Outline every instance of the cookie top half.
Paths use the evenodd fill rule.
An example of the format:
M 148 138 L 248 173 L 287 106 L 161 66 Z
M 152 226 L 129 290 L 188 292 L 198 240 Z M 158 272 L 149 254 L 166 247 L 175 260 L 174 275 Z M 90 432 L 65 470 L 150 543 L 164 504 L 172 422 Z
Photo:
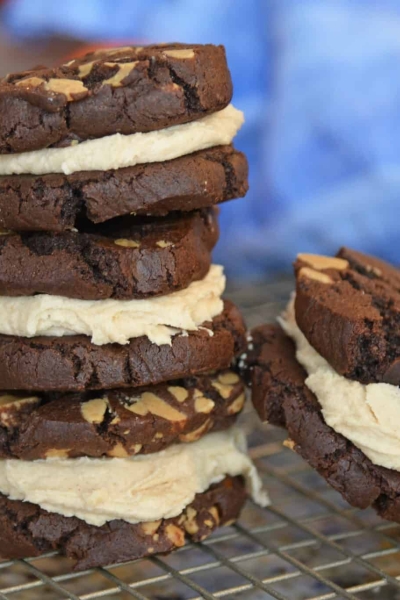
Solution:
M 117 133 L 127 134 L 152 131 L 192 121 L 211 113 L 221 110 L 229 104 L 232 96 L 232 83 L 223 46 L 202 45 L 167 44 L 143 47 L 131 46 L 96 51 L 55 68 L 38 67 L 32 70 L 8 75 L 0 81 L 0 154 L 17 153 L 55 146 L 64 146 Z
M 307 339 L 317 352 L 322 355 L 339 374 L 362 383 L 384 382 L 396 385 L 400 385 L 400 270 L 378 259 L 343 247 L 334 258 L 316 255 L 300 254 L 295 264 L 296 280 L 296 291 L 295 310 L 296 322 Z

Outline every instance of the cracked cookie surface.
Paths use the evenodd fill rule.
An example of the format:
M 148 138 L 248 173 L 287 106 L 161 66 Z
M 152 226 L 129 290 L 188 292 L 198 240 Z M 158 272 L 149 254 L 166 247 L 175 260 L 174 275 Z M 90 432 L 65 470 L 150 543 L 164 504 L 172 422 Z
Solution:
M 64 146 L 117 133 L 127 134 L 152 131 L 192 121 L 228 106 L 232 96 L 232 84 L 223 46 L 202 45 L 166 44 L 143 47 L 131 46 L 93 52 L 55 68 L 42 67 L 28 71 L 11 74 L 0 80 L 0 111 L 2 115 L 0 126 L 0 154 L 17 153 L 55 146 Z

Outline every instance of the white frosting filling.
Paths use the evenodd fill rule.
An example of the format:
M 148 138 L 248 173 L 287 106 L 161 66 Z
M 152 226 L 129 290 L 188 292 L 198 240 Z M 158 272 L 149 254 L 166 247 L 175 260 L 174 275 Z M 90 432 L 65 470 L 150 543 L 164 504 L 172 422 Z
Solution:
M 221 296 L 225 287 L 225 278 L 222 266 L 212 265 L 204 280 L 194 282 L 187 288 L 171 294 L 150 299 L 134 300 L 81 300 L 43 294 L 25 297 L 0 297 L 0 333 L 25 337 L 46 336 L 63 336 L 80 334 L 91 336 L 93 344 L 100 345 L 110 343 L 127 344 L 131 338 L 146 336 L 156 345 L 171 344 L 171 337 L 177 333 L 197 330 L 204 322 L 210 321 L 223 311 L 223 303 Z
M 67 175 L 78 171 L 111 170 L 146 163 L 166 161 L 207 148 L 219 145 L 230 144 L 244 122 L 244 117 L 242 112 L 230 105 L 224 109 L 196 121 L 146 133 L 137 133 L 129 135 L 115 134 L 98 139 L 90 140 L 64 148 L 53 148 L 0 156 L 0 175 L 19 174 L 27 173 L 34 174 L 63 173 Z
M 127 458 L 105 458 L 53 459 L 33 461 L 13 460 L 0 460 L 0 492 L 15 500 L 29 501 L 45 509 L 68 517 L 75 516 L 93 525 L 100 526 L 113 519 L 122 519 L 131 523 L 157 520 L 177 516 L 192 502 L 196 494 L 204 492 L 214 483 L 221 481 L 226 476 L 243 475 L 246 479 L 247 488 L 254 501 L 263 506 L 267 505 L 268 498 L 255 467 L 246 453 L 246 443 L 244 433 L 237 429 L 233 428 L 227 431 L 209 434 L 197 442 L 175 445 L 158 453 Z
M 324 420 L 333 429 L 349 440 L 365 454 L 374 464 L 400 471 L 400 388 L 389 384 L 381 383 L 364 385 L 358 382 L 349 380 L 338 374 L 328 363 L 308 342 L 296 323 L 292 302 L 280 321 L 283 328 L 296 344 L 296 358 L 309 374 L 305 384 L 315 395 L 320 403 Z

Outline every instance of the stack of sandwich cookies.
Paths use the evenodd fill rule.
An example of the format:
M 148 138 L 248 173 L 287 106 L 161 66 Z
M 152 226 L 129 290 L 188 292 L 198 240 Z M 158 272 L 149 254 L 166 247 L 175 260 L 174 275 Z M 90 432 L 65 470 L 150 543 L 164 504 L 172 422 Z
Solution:
M 246 453 L 245 436 L 233 426 L 245 403 L 243 380 L 230 366 L 245 347 L 245 326 L 237 307 L 221 298 L 226 284 L 222 268 L 211 264 L 211 253 L 218 239 L 217 204 L 245 194 L 247 187 L 247 159 L 230 145 L 244 118 L 230 103 L 232 87 L 223 47 L 173 45 L 138 48 L 130 47 L 96 52 L 55 69 L 39 69 L 9 76 L 0 82 L 0 226 L 0 381 L 0 541 L 0 554 L 7 558 L 22 557 L 58 550 L 75 560 L 78 569 L 134 559 L 180 547 L 187 537 L 197 541 L 237 518 L 248 494 L 263 506 L 267 500 L 256 471 Z
M 372 506 L 384 518 L 400 523 L 400 437 L 398 431 L 398 420 L 400 413 L 398 319 L 400 303 L 400 270 L 382 261 L 343 247 L 335 258 L 300 254 L 295 264 L 296 280 L 296 296 L 280 319 L 280 325 L 262 325 L 252 330 L 253 346 L 247 357 L 247 375 L 253 387 L 253 402 L 262 420 L 288 428 L 290 447 L 301 454 L 352 505 L 361 508 Z
M 0 326 L 1 380 L 4 388 L 49 391 L 71 391 L 147 385 L 196 373 L 228 367 L 243 343 L 243 321 L 233 305 L 220 301 L 224 280 L 220 270 L 209 273 L 211 251 L 218 238 L 215 209 L 209 207 L 247 192 L 247 160 L 229 144 L 243 121 L 243 115 L 231 106 L 232 85 L 223 47 L 174 45 L 130 47 L 95 52 L 55 69 L 42 69 L 8 76 L 0 85 L 0 108 L 5 115 L 0 126 L 0 196 L 0 224 L 5 228 L 0 255 L 0 288 L 2 307 L 9 315 Z M 156 308 L 144 301 L 163 294 Z M 120 300 L 142 300 L 121 308 Z M 74 299 L 109 302 L 79 303 Z M 170 335 L 184 329 L 188 336 Z M 158 348 L 149 342 L 169 342 Z M 148 313 L 157 312 L 155 324 Z

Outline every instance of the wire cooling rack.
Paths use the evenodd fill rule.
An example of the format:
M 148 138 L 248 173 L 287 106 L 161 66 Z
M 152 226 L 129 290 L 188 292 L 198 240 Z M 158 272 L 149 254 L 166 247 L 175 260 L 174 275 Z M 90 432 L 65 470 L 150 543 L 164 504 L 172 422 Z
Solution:
M 184 600 L 224 598 L 246 600 L 272 599 L 285 600 L 329 600 L 335 598 L 359 599 L 400 600 L 400 526 L 379 519 L 372 510 L 362 511 L 353 509 L 295 454 L 284 447 L 285 433 L 260 423 L 249 406 L 241 422 L 249 434 L 250 450 L 272 499 L 272 506 L 262 510 L 249 501 L 237 525 L 217 531 L 204 543 L 187 545 L 169 556 L 159 557 L 72 574 L 69 560 L 52 554 L 37 559 L 0 562 L 0 600 L 56 600 L 66 598 L 73 600 L 127 600 L 133 598 L 141 600 Z M 286 301 L 291 289 L 291 281 L 277 284 L 255 287 L 231 293 L 231 297 L 243 308 L 250 326 L 274 318 Z

